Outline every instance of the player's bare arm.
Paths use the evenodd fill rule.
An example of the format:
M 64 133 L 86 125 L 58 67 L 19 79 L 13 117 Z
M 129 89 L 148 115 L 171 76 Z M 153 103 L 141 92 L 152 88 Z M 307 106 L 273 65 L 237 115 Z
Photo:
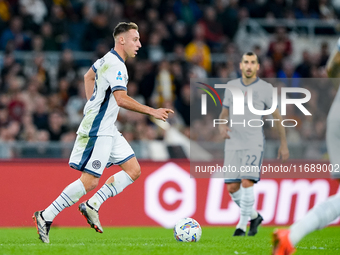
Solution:
M 279 133 L 280 139 L 280 145 L 277 158 L 282 160 L 282 162 L 285 162 L 289 157 L 289 152 L 286 139 L 286 135 L 285 130 L 283 126 L 278 124 L 275 124 L 276 127 Z M 282 117 L 277 108 L 272 114 L 272 115 L 274 118 L 275 119 L 279 119 L 279 123 L 283 122 L 282 121 Z
M 94 71 L 93 71 L 91 67 L 86 73 L 84 76 L 84 80 L 85 92 L 87 100 L 89 100 L 91 97 L 93 93 L 94 89 L 95 79 L 95 75 L 96 75 Z
M 220 134 L 221 134 L 224 139 L 230 139 L 230 137 L 228 133 L 228 132 L 232 132 L 231 131 L 230 127 L 226 124 L 227 125 L 218 125 Z M 219 116 L 219 119 L 227 119 L 228 121 L 229 115 L 229 109 L 228 109 L 224 107 L 223 107 L 221 112 Z
M 174 113 L 174 111 L 170 109 L 165 108 L 161 108 L 155 109 L 145 105 L 141 104 L 129 96 L 128 96 L 126 91 L 122 90 L 118 90 L 113 92 L 114 96 L 119 107 L 125 108 L 125 109 L 145 114 L 150 115 L 156 118 L 164 121 L 168 118 L 168 114 L 170 113 Z

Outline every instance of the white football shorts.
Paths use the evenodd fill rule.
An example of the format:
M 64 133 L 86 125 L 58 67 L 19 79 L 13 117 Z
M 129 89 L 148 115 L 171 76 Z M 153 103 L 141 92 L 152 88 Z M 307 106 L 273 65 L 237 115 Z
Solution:
M 126 162 L 135 156 L 134 152 L 131 147 L 121 133 L 117 132 L 114 136 L 102 136 L 90 137 L 78 134 L 69 160 L 69 166 L 74 169 L 88 173 L 96 177 L 100 177 L 103 172 L 105 167 L 109 167 L 113 165 L 120 165 Z
M 260 180 L 261 168 L 263 157 L 263 150 L 255 149 L 247 149 L 245 150 L 225 150 L 224 166 L 226 170 L 224 173 L 225 179 L 225 183 L 241 182 L 242 179 L 248 179 L 254 181 L 255 183 Z

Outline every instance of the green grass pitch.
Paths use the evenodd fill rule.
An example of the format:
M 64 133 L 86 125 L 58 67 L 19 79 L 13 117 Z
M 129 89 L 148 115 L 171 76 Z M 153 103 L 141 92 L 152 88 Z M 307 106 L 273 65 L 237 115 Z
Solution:
M 149 255 L 160 254 L 183 254 L 187 255 L 222 254 L 270 254 L 271 248 L 271 233 L 274 228 L 268 227 L 262 227 L 259 232 L 255 237 L 231 237 L 235 228 L 227 227 L 202 227 L 202 239 L 196 243 L 182 243 L 178 242 L 174 239 L 172 229 L 140 227 L 136 228 L 125 227 L 123 228 L 104 228 L 104 233 L 100 234 L 89 228 L 70 228 L 52 227 L 50 233 L 50 244 L 44 244 L 39 240 L 35 228 L 0 228 L 0 255 L 19 254 L 27 255 L 29 254 L 40 255 L 69 254 L 73 255 L 102 254 L 145 254 Z M 297 255 L 302 254 L 340 254 L 340 227 L 330 227 L 319 231 L 317 231 L 309 235 L 300 242 L 297 248 Z

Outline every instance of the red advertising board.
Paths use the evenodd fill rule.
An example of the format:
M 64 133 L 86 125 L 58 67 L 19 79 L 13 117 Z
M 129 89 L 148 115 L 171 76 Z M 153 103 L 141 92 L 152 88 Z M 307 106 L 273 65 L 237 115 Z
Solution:
M 223 179 L 213 178 L 203 178 L 197 179 L 191 178 L 189 173 L 190 165 L 189 161 L 158 162 L 141 161 L 142 175 L 137 181 L 128 187 L 119 195 L 106 201 L 100 209 L 100 218 L 103 226 L 157 226 L 172 227 L 177 220 L 184 217 L 193 217 L 202 225 L 237 225 L 239 214 L 239 207 L 229 198 Z M 1 178 L 0 195 L 2 210 L 0 210 L 0 226 L 33 226 L 32 215 L 34 211 L 46 208 L 61 192 L 68 184 L 80 177 L 80 172 L 69 168 L 66 161 L 42 160 L 31 160 L 19 161 L 0 161 L 0 174 Z M 255 207 L 264 216 L 264 225 L 288 225 L 300 218 L 315 204 L 323 201 L 328 197 L 338 192 L 338 183 L 330 179 L 273 179 L 262 179 L 255 187 Z M 86 222 L 77 209 L 77 204 L 64 210 L 55 220 L 53 224 L 60 226 L 86 226 Z M 106 179 L 111 175 L 120 170 L 117 165 L 105 170 L 100 182 L 99 186 L 103 185 Z M 95 193 L 96 189 L 80 199 L 81 202 L 88 199 Z M 338 224 L 340 220 L 336 220 L 333 224 Z

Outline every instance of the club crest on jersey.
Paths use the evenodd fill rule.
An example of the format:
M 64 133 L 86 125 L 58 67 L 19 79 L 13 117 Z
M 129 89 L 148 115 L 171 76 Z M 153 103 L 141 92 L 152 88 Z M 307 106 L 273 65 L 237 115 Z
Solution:
M 99 169 L 101 166 L 101 162 L 98 160 L 96 160 L 92 162 L 92 167 L 95 169 Z
M 119 71 L 118 70 L 116 80 L 121 80 L 121 82 L 123 78 L 122 77 L 122 73 Z

